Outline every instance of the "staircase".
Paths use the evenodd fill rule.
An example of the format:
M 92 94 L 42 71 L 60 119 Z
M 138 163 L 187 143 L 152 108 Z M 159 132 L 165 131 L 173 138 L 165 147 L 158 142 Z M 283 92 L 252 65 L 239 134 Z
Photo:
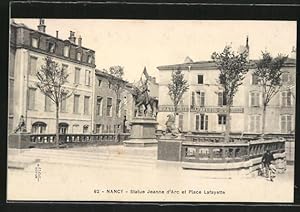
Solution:
M 148 170 L 157 166 L 157 147 L 140 148 L 119 146 L 102 146 L 100 147 L 81 147 L 66 149 L 28 149 L 17 152 L 19 150 L 9 149 L 8 168 L 14 168 L 25 169 L 26 167 L 39 161 L 41 163 L 48 163 L 64 165 L 76 166 L 95 167 L 113 169 L 140 170 Z

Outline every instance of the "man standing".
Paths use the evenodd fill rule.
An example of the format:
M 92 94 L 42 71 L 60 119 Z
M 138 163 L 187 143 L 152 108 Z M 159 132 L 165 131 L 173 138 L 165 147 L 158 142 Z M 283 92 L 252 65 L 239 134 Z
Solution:
M 271 154 L 270 150 L 268 150 L 263 154 L 262 161 L 263 167 L 265 171 L 266 177 L 269 178 L 270 176 L 270 165 L 273 160 L 274 162 L 274 157 L 272 153 Z M 270 178 L 271 181 L 274 181 L 272 180 L 274 179 Z

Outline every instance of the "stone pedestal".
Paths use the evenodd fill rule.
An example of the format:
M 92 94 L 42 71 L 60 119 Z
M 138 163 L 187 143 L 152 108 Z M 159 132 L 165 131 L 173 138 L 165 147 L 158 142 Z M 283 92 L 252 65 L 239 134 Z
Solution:
M 180 136 L 175 138 L 176 137 L 168 136 L 162 136 L 158 141 L 158 160 L 175 161 L 181 161 L 181 145 L 184 138 Z
M 139 147 L 156 146 L 158 142 L 157 143 L 156 136 L 156 125 L 158 124 L 154 117 L 136 117 L 132 120 L 131 125 L 131 134 L 128 140 L 123 141 L 124 145 L 126 146 Z
M 14 148 L 21 149 L 30 148 L 31 146 L 30 137 L 30 133 L 26 132 L 20 132 L 22 133 L 18 133 L 10 134 L 8 137 L 8 147 L 10 148 Z

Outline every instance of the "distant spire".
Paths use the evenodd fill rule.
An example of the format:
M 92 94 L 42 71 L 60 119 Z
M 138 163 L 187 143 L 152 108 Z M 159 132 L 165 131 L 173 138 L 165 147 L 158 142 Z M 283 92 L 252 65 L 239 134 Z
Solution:
M 249 49 L 249 42 L 248 44 L 249 41 L 248 36 L 247 34 L 246 41 L 246 48 Z

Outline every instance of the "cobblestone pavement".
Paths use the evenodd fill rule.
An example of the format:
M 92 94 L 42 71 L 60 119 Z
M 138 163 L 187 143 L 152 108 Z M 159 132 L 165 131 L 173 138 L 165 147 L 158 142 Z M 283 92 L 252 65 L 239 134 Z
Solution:
M 108 146 L 104 147 L 86 147 L 67 149 L 51 149 L 9 150 L 8 162 L 16 165 L 20 162 L 21 169 L 8 168 L 8 200 L 42 200 L 93 201 L 160 201 L 217 202 L 221 201 L 236 202 L 293 202 L 293 166 L 289 166 L 285 174 L 278 174 L 273 183 L 262 177 L 243 178 L 230 173 L 193 170 L 183 170 L 178 162 L 165 162 L 156 160 L 157 148 L 134 148 L 119 146 Z

